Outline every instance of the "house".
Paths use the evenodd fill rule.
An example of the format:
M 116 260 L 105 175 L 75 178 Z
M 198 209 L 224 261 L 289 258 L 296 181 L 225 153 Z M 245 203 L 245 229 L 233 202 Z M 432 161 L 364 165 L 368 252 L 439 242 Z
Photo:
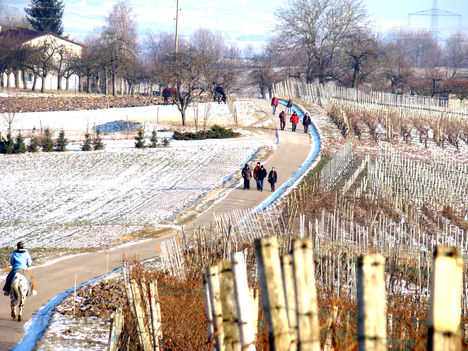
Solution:
M 1 72 L 0 80 L 1 86 L 29 89 L 35 88 L 45 90 L 70 90 L 77 91 L 79 86 L 79 78 L 74 72 L 72 64 L 74 59 L 81 58 L 83 45 L 63 37 L 53 34 L 44 33 L 29 29 L 20 28 L 0 30 L 0 43 L 14 43 L 17 48 L 30 48 L 29 58 L 25 57 L 19 64 L 16 59 L 19 55 L 13 52 L 10 59 L 11 65 L 5 71 Z

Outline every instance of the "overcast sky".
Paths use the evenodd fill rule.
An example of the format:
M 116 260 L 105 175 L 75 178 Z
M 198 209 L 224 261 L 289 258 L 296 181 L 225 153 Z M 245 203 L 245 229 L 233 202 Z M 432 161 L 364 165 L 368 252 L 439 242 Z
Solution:
M 179 0 L 179 30 L 182 35 L 191 33 L 196 29 L 203 27 L 215 31 L 221 31 L 228 41 L 236 41 L 240 47 L 245 47 L 249 42 L 257 46 L 268 37 L 275 22 L 274 12 L 278 8 L 287 6 L 288 0 Z M 63 22 L 65 30 L 64 34 L 69 34 L 71 39 L 81 40 L 94 29 L 102 26 L 116 0 L 63 0 L 65 7 Z M 363 0 L 367 7 L 370 18 L 377 31 L 384 32 L 393 28 L 404 27 L 408 26 L 408 14 L 413 12 L 432 9 L 433 0 Z M 175 18 L 176 0 L 132 0 L 128 2 L 133 7 L 140 34 L 144 35 L 148 30 L 173 32 L 175 27 Z M 457 17 L 439 17 L 439 23 L 440 38 L 447 37 L 449 33 L 459 28 L 468 34 L 468 0 L 447 0 L 438 2 L 440 9 L 462 15 L 461 26 Z M 412 27 L 429 29 L 430 23 L 430 16 L 411 16 L 410 23 Z M 30 0 L 3 0 L 8 6 L 22 12 Z

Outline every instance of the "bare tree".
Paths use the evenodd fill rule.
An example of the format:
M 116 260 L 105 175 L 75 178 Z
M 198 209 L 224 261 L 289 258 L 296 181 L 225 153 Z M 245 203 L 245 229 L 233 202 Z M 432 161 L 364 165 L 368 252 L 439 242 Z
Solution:
M 454 78 L 457 74 L 460 68 L 464 68 L 468 67 L 468 39 L 464 33 L 457 31 L 450 36 L 447 40 L 444 49 L 444 62 L 447 68 L 450 69 L 449 78 Z
M 45 82 L 48 75 L 52 72 L 57 71 L 57 62 L 56 57 L 59 50 L 60 46 L 48 39 L 45 39 L 38 45 L 31 46 L 32 52 L 25 64 L 26 67 L 32 71 L 34 75 L 41 78 L 41 92 L 45 92 Z M 36 89 L 35 88 L 35 84 L 34 82 L 32 90 Z
M 267 91 L 271 96 L 271 89 L 273 84 L 277 82 L 283 78 L 282 74 L 277 71 L 274 67 L 275 57 L 275 51 L 267 49 L 265 48 L 263 52 L 253 57 L 253 62 L 252 73 L 251 78 L 253 83 L 258 86 L 261 96 L 265 100 Z
M 378 62 L 377 59 L 381 54 L 378 41 L 373 33 L 368 28 L 356 28 L 347 34 L 347 40 L 346 40 L 342 50 L 344 55 L 345 67 L 350 73 L 349 86 L 353 88 L 357 86 L 375 71 L 378 66 Z
M 137 27 L 134 21 L 133 9 L 124 1 L 120 1 L 113 6 L 112 10 L 107 19 L 106 25 L 103 29 L 100 38 L 101 57 L 105 74 L 109 73 L 112 81 L 112 94 L 116 96 L 117 88 L 117 78 L 126 75 L 125 69 L 137 61 L 138 53 Z
M 198 53 L 194 48 L 189 46 L 180 48 L 178 53 L 173 52 L 167 53 L 163 56 L 158 67 L 158 74 L 161 78 L 161 80 L 174 87 L 173 92 L 171 97 L 174 103 L 176 104 L 181 115 L 182 123 L 185 127 L 186 115 L 186 111 L 190 103 L 199 99 L 205 92 L 210 90 L 210 86 L 213 79 L 213 63 L 208 56 L 202 53 Z
M 280 36 L 286 39 L 282 49 L 295 51 L 304 57 L 307 83 L 317 77 L 322 84 L 327 80 L 332 78 L 339 54 L 339 50 L 347 39 L 348 33 L 365 24 L 367 17 L 365 9 L 360 0 L 289 0 L 287 7 L 277 9 L 276 14 L 278 21 L 274 31 Z

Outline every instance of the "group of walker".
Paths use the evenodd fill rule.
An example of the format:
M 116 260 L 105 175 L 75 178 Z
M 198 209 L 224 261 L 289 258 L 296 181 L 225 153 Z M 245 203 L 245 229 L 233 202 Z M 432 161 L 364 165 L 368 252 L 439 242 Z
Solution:
M 299 117 L 296 111 L 294 111 L 293 102 L 290 97 L 286 105 L 288 113 L 290 116 L 291 128 L 292 132 L 296 131 L 297 124 L 299 123 Z M 311 119 L 307 111 L 303 117 L 302 122 L 304 129 L 304 133 L 308 133 L 308 127 L 312 124 Z M 279 114 L 280 124 L 280 129 L 284 131 L 286 124 L 286 113 L 283 109 Z M 272 113 L 274 116 L 279 103 L 279 99 L 277 97 L 273 97 L 271 101 Z
M 267 172 L 263 165 L 261 165 L 259 161 L 257 164 L 253 171 L 252 171 L 249 164 L 245 164 L 244 168 L 242 170 L 242 176 L 244 181 L 244 185 L 243 190 L 250 190 L 250 181 L 253 177 L 256 181 L 257 191 L 263 191 L 263 186 L 264 180 L 267 176 Z M 272 193 L 275 190 L 275 185 L 277 181 L 277 173 L 274 166 L 268 174 L 268 178 L 267 179 L 270 184 Z

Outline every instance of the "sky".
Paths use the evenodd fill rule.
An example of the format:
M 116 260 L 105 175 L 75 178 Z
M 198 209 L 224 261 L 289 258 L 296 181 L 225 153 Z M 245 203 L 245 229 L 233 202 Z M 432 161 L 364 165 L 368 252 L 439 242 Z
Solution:
M 279 9 L 288 6 L 288 0 L 179 0 L 179 34 L 184 35 L 189 35 L 195 30 L 202 27 L 216 32 L 221 31 L 228 42 L 235 42 L 241 49 L 250 44 L 259 48 L 269 36 L 276 21 L 274 13 Z M 77 41 L 81 41 L 88 35 L 105 24 L 105 20 L 117 0 L 62 0 L 65 5 L 63 21 L 65 30 L 64 34 Z M 418 11 L 432 9 L 434 0 L 362 0 L 368 10 L 370 20 L 376 31 L 384 33 L 392 29 L 408 26 L 408 14 Z M 175 32 L 175 24 L 176 0 L 128 0 L 133 9 L 139 32 L 143 36 L 150 30 L 154 32 L 164 31 L 169 32 Z M 458 17 L 439 17 L 439 38 L 444 39 L 452 32 L 459 29 L 468 34 L 468 0 L 447 0 L 439 2 L 439 9 L 462 15 L 460 26 Z M 430 16 L 411 16 L 409 24 L 414 28 L 430 29 Z M 29 4 L 30 0 L 4 0 L 5 4 L 14 9 L 21 12 Z

